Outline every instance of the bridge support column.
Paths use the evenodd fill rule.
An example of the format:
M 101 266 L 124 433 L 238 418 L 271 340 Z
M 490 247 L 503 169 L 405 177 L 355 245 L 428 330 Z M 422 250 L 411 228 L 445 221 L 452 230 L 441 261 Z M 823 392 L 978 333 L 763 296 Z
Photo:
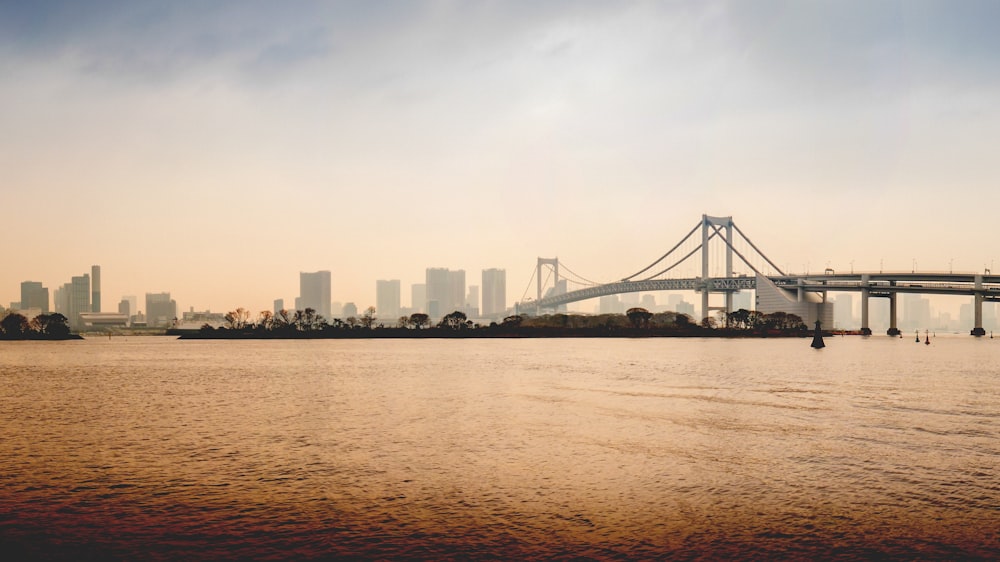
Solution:
M 870 290 L 868 286 L 869 279 L 867 275 L 862 275 L 862 279 L 861 279 L 863 287 L 861 293 L 861 334 L 867 336 L 872 334 L 871 330 L 869 326 L 869 306 Z
M 976 291 L 974 297 L 974 326 L 971 331 L 971 335 L 978 337 L 984 336 L 986 334 L 982 324 L 982 307 L 984 299 L 982 291 L 983 289 L 983 276 L 977 274 L 974 278 L 974 287 Z
M 897 294 L 893 292 L 889 295 L 890 305 L 890 326 L 887 331 L 887 335 L 892 336 L 899 336 L 900 332 L 897 326 Z
M 701 305 L 702 313 L 702 318 L 709 318 L 710 314 L 709 305 L 709 292 L 707 286 L 702 292 L 702 301 Z
M 974 299 L 974 327 L 970 332 L 972 336 L 980 337 L 985 335 L 985 331 L 982 325 L 982 308 L 984 299 L 982 293 L 976 293 Z

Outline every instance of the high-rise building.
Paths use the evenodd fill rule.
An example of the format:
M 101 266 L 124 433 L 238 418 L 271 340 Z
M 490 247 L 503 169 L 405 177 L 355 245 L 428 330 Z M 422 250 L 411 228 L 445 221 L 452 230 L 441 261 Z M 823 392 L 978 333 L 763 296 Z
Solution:
M 899 323 L 900 327 L 910 330 L 914 330 L 927 329 L 930 324 L 930 304 L 928 299 L 918 294 L 902 294 L 903 306 L 903 317 Z
M 300 272 L 300 295 L 296 302 L 296 308 L 300 310 L 311 308 L 325 319 L 331 319 L 331 276 L 330 271 L 318 271 L 316 272 Z
M 854 320 L 853 295 L 846 293 L 842 293 L 833 298 L 834 306 L 834 327 L 844 330 L 855 329 L 859 327 Z
M 376 313 L 378 317 L 388 321 L 394 321 L 400 314 L 400 280 L 376 280 Z
M 284 308 L 284 299 L 275 299 L 273 302 L 273 311 L 275 315 L 279 314 Z
M 427 299 L 426 284 L 411 284 L 411 304 L 410 306 L 414 313 L 419 313 L 426 312 L 426 303 Z
M 475 285 L 470 285 L 468 288 L 468 292 L 466 296 L 464 310 L 469 317 L 480 318 L 480 297 L 479 286 Z
M 70 284 L 66 283 L 56 288 L 53 292 L 53 308 L 55 312 L 64 315 L 68 320 L 69 316 L 69 306 L 68 301 L 70 290 Z
M 126 298 L 122 298 L 118 305 L 118 313 L 123 314 L 130 318 L 135 311 L 131 310 L 130 303 Z
M 101 312 L 101 269 L 99 265 L 93 265 L 91 269 L 91 312 Z
M 450 277 L 448 268 L 427 268 L 425 273 L 426 293 L 426 300 L 425 311 L 431 318 L 435 320 L 452 311 L 445 311 L 451 302 L 449 289 L 450 285 Z
M 66 315 L 70 325 L 73 329 L 78 329 L 82 327 L 82 322 L 80 318 L 80 314 L 86 312 L 91 312 L 91 292 L 90 277 L 87 273 L 85 275 L 72 277 L 69 286 L 68 303 L 68 307 Z
M 349 302 L 344 305 L 342 309 L 342 313 L 344 318 L 350 318 L 352 317 L 357 318 L 358 314 L 358 309 L 354 302 Z
M 496 320 L 502 319 L 506 314 L 506 273 L 504 269 L 487 269 L 482 271 L 482 302 L 481 315 L 483 318 Z
M 733 311 L 744 309 L 749 311 L 754 309 L 754 299 L 751 291 L 747 290 L 739 291 L 733 294 Z
M 22 309 L 38 309 L 44 314 L 49 313 L 49 292 L 48 288 L 44 287 L 41 282 L 27 281 L 21 282 L 21 300 L 19 306 Z
M 149 327 L 161 327 L 170 326 L 177 316 L 176 306 L 176 302 L 171 299 L 169 291 L 162 293 L 146 293 L 146 322 Z
M 448 288 L 449 301 L 443 314 L 448 314 L 454 311 L 465 311 L 466 293 L 465 270 L 455 270 L 449 271 Z

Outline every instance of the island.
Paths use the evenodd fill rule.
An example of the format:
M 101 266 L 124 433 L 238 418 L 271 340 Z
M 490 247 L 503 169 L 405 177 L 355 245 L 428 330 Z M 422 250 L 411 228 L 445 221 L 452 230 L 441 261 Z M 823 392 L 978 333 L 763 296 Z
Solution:
M 672 312 L 653 313 L 643 308 L 631 308 L 624 314 L 589 315 L 558 313 L 535 316 L 511 315 L 498 322 L 483 324 L 473 322 L 461 311 L 450 312 L 434 325 L 427 314 L 417 313 L 401 317 L 390 325 L 378 319 L 374 307 L 369 307 L 362 316 L 328 321 L 312 309 L 291 312 L 284 310 L 274 313 L 264 310 L 253 319 L 246 309 L 240 308 L 225 315 L 226 325 L 217 328 L 207 324 L 198 329 L 171 329 L 166 332 L 184 339 L 323 339 L 434 338 L 664 337 L 804 337 L 812 334 L 799 316 L 780 312 L 764 314 L 742 309 L 722 316 L 721 320 L 707 318 L 697 324 L 688 315 Z

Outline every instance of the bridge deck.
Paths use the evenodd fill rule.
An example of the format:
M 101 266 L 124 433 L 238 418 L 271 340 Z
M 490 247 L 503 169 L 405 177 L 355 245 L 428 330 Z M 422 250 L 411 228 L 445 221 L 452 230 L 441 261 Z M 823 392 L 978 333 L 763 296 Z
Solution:
M 791 289 L 801 288 L 811 292 L 860 292 L 867 289 L 872 296 L 885 296 L 896 293 L 908 293 L 971 296 L 979 294 L 986 300 L 1000 300 L 1000 275 L 980 275 L 972 273 L 907 273 L 891 272 L 865 273 L 860 272 L 845 274 L 795 276 L 791 275 L 767 277 L 779 287 Z M 636 292 L 671 291 L 691 290 L 700 292 L 706 290 L 723 293 L 756 288 L 756 277 L 741 276 L 733 277 L 667 279 L 636 281 L 622 281 L 589 287 L 583 289 L 545 297 L 538 301 L 526 301 L 519 304 L 524 308 L 552 308 L 565 304 L 609 295 Z

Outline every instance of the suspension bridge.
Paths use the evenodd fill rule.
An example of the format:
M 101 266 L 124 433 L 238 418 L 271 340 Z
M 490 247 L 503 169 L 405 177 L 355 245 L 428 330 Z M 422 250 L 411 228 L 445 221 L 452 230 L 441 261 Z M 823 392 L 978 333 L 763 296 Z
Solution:
M 974 321 L 970 334 L 984 336 L 982 303 L 1000 301 L 1000 275 L 992 275 L 988 269 L 984 273 L 898 272 L 863 272 L 839 273 L 827 268 L 822 274 L 792 274 L 784 272 L 753 243 L 733 221 L 732 216 L 720 217 L 703 215 L 700 221 L 672 248 L 650 264 L 629 276 L 607 283 L 589 281 L 569 269 L 556 258 L 538 258 L 533 278 L 515 309 L 524 313 L 543 314 L 573 302 L 626 293 L 662 291 L 692 291 L 701 294 L 701 318 L 708 318 L 713 310 L 733 312 L 733 294 L 745 290 L 757 290 L 757 310 L 764 312 L 783 311 L 800 315 L 808 324 L 818 319 L 828 326 L 832 325 L 832 307 L 827 298 L 829 292 L 853 292 L 861 295 L 861 333 L 870 335 L 869 302 L 873 297 L 889 299 L 889 335 L 897 335 L 897 295 L 907 293 L 968 296 L 973 299 Z M 669 275 L 683 264 L 700 266 L 700 276 L 674 277 Z M 724 295 L 724 306 L 710 306 L 710 297 L 714 294 Z M 754 274 L 734 272 L 734 258 L 738 260 Z M 535 299 L 527 298 L 532 281 L 537 281 Z M 570 290 L 570 283 L 580 287 Z M 700 264 L 690 262 L 700 259 Z

